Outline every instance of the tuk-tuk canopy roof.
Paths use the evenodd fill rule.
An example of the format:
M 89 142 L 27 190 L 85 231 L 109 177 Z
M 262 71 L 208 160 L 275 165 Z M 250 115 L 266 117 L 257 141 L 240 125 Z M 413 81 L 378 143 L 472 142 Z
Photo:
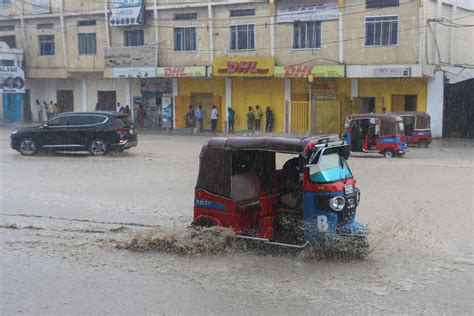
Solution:
M 418 129 L 429 129 L 430 127 L 430 115 L 424 112 L 414 111 L 406 111 L 404 112 L 393 112 L 393 114 L 401 116 L 401 117 L 406 116 L 414 116 L 416 119 L 416 124 L 415 128 Z
M 330 139 L 330 141 L 339 141 L 338 135 L 329 135 L 331 136 L 299 137 L 294 137 L 290 138 L 284 137 L 244 137 L 246 136 L 228 138 L 220 137 L 210 139 L 207 145 L 208 150 L 212 148 L 216 149 L 237 150 L 256 150 L 286 153 L 294 153 L 296 154 L 303 153 L 308 144 L 313 143 L 317 144 L 319 140 L 326 139 Z
M 355 114 L 351 116 L 351 119 L 367 119 L 374 118 L 379 119 L 382 121 L 395 122 L 400 121 L 400 119 L 399 115 L 392 113 L 368 113 L 366 114 Z

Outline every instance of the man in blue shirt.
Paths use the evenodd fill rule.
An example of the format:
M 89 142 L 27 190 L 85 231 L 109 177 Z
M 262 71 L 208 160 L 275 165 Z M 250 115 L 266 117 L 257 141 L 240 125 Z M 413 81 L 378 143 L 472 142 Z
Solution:
M 195 120 L 195 131 L 198 132 L 202 132 L 202 106 L 200 105 L 198 105 L 195 110 L 194 116 Z
M 228 107 L 228 132 L 230 133 L 234 133 L 234 129 L 235 113 L 234 109 L 230 107 Z

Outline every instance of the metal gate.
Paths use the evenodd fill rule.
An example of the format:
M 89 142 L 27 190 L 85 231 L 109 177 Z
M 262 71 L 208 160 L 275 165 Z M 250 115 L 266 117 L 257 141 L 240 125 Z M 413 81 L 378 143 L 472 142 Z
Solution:
M 307 101 L 291 101 L 290 104 L 290 133 L 295 134 L 310 134 L 311 127 L 310 120 L 311 116 L 310 115 L 310 103 Z

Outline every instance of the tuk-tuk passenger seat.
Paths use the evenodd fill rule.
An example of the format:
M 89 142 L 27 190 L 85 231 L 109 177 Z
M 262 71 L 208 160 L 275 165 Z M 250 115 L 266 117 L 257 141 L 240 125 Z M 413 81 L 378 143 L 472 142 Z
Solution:
M 259 201 L 262 188 L 261 187 L 261 182 L 256 172 L 252 170 L 244 173 L 231 176 L 231 197 L 236 205 L 237 211 L 241 212 L 245 212 L 258 211 L 260 208 L 260 201 Z

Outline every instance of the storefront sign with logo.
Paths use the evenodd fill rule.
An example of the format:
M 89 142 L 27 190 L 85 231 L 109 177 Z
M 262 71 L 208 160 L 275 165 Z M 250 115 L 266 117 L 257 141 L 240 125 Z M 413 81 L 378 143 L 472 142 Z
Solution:
M 193 67 L 159 67 L 156 69 L 157 77 L 206 77 L 207 74 L 205 66 L 195 66 Z
M 337 81 L 334 79 L 315 79 L 311 85 L 311 87 L 312 93 L 317 94 L 324 94 L 326 95 L 331 94 L 335 94 L 337 91 Z
M 316 78 L 337 78 L 345 76 L 345 69 L 344 65 L 338 65 L 334 66 L 285 66 L 275 66 L 275 77 L 296 78 L 300 77 L 302 78 L 307 77 L 311 75 Z
M 339 17 L 338 4 L 338 0 L 330 0 L 316 1 L 318 2 L 308 0 L 304 1 L 298 0 L 300 1 L 288 1 L 284 5 L 278 6 L 277 15 L 277 23 L 291 23 L 295 21 L 318 21 L 338 19 Z
M 154 93 L 171 94 L 172 92 L 172 83 L 171 79 L 163 78 L 157 78 L 153 79 L 145 79 L 140 81 L 141 88 L 140 89 L 142 93 Z
M 266 77 L 274 75 L 274 65 L 275 61 L 273 57 L 216 57 L 214 60 L 213 76 L 242 77 Z
M 152 67 L 116 67 L 118 68 L 113 68 L 112 75 L 113 78 L 151 78 L 156 77 L 156 68 Z
M 110 10 L 109 19 L 110 26 L 119 26 L 140 25 L 144 25 L 144 9 L 143 5 L 142 0 L 112 0 L 112 9 Z
M 47 14 L 51 13 L 51 7 L 50 0 L 31 0 L 31 13 L 34 14 Z
M 7 93 L 25 93 L 25 75 L 23 69 L 15 66 L 0 66 L 0 92 Z
M 410 77 L 411 75 L 411 70 L 410 68 L 400 67 L 382 67 L 378 68 L 374 68 L 374 77 L 385 78 L 393 78 L 406 77 Z

